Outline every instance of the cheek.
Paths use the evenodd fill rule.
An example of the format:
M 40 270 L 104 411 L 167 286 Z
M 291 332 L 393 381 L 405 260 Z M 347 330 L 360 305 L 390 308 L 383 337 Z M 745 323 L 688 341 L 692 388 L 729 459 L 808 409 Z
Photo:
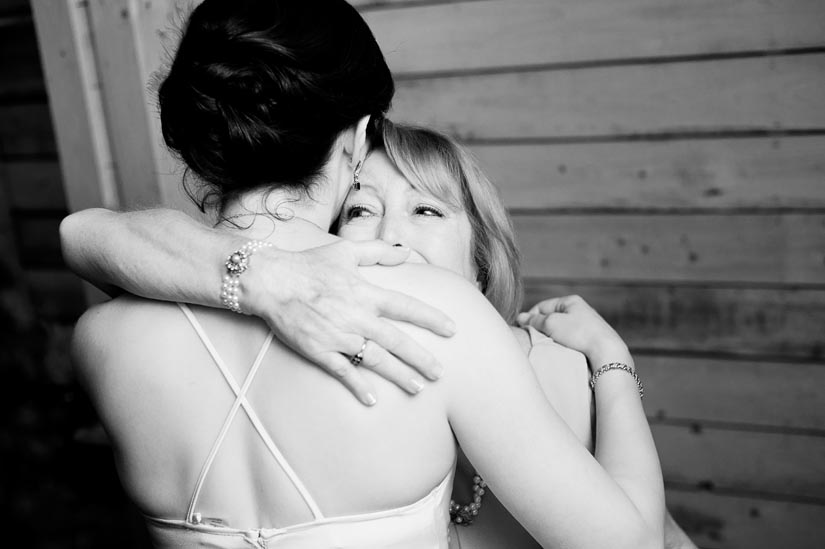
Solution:
M 463 246 L 458 255 L 456 256 L 464 258 L 464 263 L 462 267 L 463 273 L 465 278 L 472 282 L 477 282 L 478 277 L 476 264 L 473 256 L 473 252 L 470 246 Z
M 477 278 L 477 271 L 473 255 L 472 240 L 472 231 L 469 225 L 469 220 L 451 228 L 445 239 L 449 244 L 444 247 L 442 252 L 450 263 L 451 269 L 471 282 L 475 282 Z
M 463 236 L 461 249 L 458 250 L 457 257 L 463 258 L 464 260 L 463 270 L 466 278 L 472 282 L 476 282 L 478 278 L 477 268 L 474 256 L 473 239 L 472 230 L 467 220 L 465 227 L 463 225 L 461 233 Z

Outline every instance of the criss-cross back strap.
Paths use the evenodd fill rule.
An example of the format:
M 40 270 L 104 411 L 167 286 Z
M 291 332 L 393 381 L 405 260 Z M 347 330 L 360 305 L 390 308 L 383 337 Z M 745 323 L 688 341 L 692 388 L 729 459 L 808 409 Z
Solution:
M 234 377 L 224 363 L 202 326 L 187 305 L 178 303 L 179 306 L 191 324 L 232 390 L 236 397 L 219 433 L 202 468 L 186 514 L 187 521 L 194 522 L 195 507 L 206 477 L 238 411 L 242 407 L 254 428 L 274 458 L 297 490 L 316 520 L 324 518 L 318 506 L 303 483 L 278 449 L 246 397 L 247 392 L 275 334 L 270 331 L 244 381 L 243 386 L 239 387 Z

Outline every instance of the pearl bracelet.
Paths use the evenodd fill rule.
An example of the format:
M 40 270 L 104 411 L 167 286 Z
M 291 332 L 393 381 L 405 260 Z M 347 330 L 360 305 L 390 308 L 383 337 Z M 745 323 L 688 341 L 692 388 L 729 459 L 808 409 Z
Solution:
M 226 273 L 223 277 L 221 291 L 221 302 L 227 309 L 240 314 L 242 313 L 239 303 L 239 278 L 249 267 L 249 259 L 254 252 L 262 248 L 274 246 L 271 242 L 266 242 L 258 240 L 252 240 L 243 245 L 242 247 L 228 256 L 225 263 Z
M 623 363 L 615 362 L 613 363 L 609 363 L 602 366 L 595 372 L 591 375 L 590 384 L 591 390 L 595 391 L 596 381 L 603 374 L 612 370 L 621 370 L 630 374 L 635 380 L 639 393 L 640 398 L 643 398 L 644 394 L 644 387 L 639 376 L 635 373 L 631 367 Z

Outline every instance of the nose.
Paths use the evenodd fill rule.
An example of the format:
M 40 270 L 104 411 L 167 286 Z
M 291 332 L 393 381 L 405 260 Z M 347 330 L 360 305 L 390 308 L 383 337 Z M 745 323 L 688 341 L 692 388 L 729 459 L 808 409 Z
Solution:
M 403 223 L 393 218 L 393 216 L 385 216 L 380 225 L 378 238 L 395 246 L 401 246 L 408 243 L 405 234 Z

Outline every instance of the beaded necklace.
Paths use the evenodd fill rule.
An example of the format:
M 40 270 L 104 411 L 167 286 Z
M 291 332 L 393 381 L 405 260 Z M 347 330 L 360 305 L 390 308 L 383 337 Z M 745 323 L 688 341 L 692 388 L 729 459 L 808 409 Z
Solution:
M 458 525 L 468 526 L 472 524 L 482 505 L 482 500 L 485 493 L 486 483 L 477 473 L 473 477 L 473 502 L 463 505 L 457 503 L 451 499 L 449 509 L 451 521 Z

